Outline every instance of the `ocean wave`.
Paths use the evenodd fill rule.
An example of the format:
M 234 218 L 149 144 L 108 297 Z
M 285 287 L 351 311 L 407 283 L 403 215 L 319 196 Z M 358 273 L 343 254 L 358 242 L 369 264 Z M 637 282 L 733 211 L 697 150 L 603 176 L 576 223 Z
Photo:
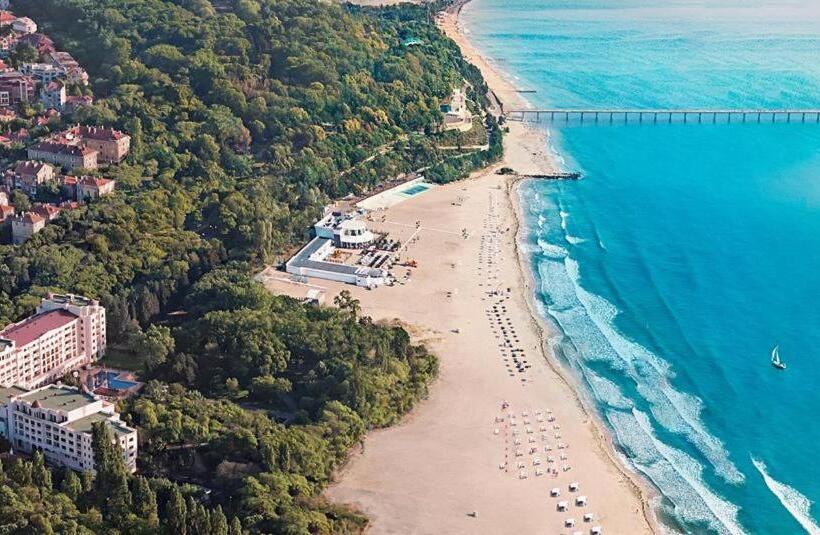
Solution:
M 553 244 L 548 241 L 544 239 L 539 238 L 537 241 L 538 246 L 540 251 L 547 257 L 559 259 L 563 259 L 568 255 L 568 251 L 564 248 L 558 245 Z
M 812 503 L 808 498 L 792 487 L 774 479 L 767 472 L 765 463 L 752 456 L 752 463 L 764 479 L 765 484 L 797 522 L 811 535 L 820 535 L 820 528 L 811 515 L 810 510 Z
M 713 531 L 721 534 L 740 535 L 744 533 L 737 519 L 738 507 L 718 496 L 708 488 L 703 479 L 703 466 L 684 452 L 668 446 L 658 439 L 653 431 L 648 417 L 645 413 L 634 409 L 629 412 L 611 410 L 606 412 L 606 417 L 612 426 L 618 442 L 628 454 L 628 461 L 649 478 L 672 504 L 672 514 L 685 522 L 705 524 Z
M 568 234 L 566 235 L 565 236 L 565 240 L 569 243 L 573 245 L 578 245 L 586 242 L 588 240 L 574 236 Z
M 590 369 L 585 369 L 583 373 L 596 399 L 600 400 L 612 407 L 625 410 L 630 410 L 634 408 L 634 403 L 628 398 L 623 395 L 621 391 L 615 383 L 601 376 L 594 373 Z
M 573 282 L 575 295 L 589 318 L 593 322 L 611 350 L 607 352 L 612 358 L 620 360 L 626 373 L 635 383 L 639 393 L 649 403 L 653 415 L 660 424 L 671 431 L 683 436 L 704 455 L 715 468 L 717 474 L 730 483 L 741 484 L 746 478 L 728 457 L 728 452 L 718 438 L 708 432 L 700 419 L 703 403 L 695 396 L 677 391 L 668 380 L 673 376 L 670 364 L 641 345 L 624 337 L 613 325 L 619 310 L 605 299 L 581 288 L 578 262 L 567 256 L 565 260 L 566 271 Z
M 586 242 L 587 240 L 583 238 L 571 235 L 568 230 L 568 225 L 569 213 L 563 210 L 559 210 L 560 222 L 560 226 L 564 233 L 564 238 L 569 244 L 573 245 L 577 245 Z

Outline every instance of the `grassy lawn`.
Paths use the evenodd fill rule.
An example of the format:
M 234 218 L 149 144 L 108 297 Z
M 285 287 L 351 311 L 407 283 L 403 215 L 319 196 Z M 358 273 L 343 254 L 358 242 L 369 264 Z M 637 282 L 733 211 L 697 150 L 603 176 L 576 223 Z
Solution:
M 467 146 L 482 145 L 487 143 L 487 133 L 480 117 L 474 115 L 473 120 L 473 126 L 471 130 L 467 132 L 462 132 L 454 130 L 443 132 L 438 135 L 437 144 L 441 146 Z
M 120 345 L 109 345 L 106 350 L 105 356 L 98 362 L 107 367 L 138 372 L 142 371 L 143 367 L 143 358 L 135 353 Z

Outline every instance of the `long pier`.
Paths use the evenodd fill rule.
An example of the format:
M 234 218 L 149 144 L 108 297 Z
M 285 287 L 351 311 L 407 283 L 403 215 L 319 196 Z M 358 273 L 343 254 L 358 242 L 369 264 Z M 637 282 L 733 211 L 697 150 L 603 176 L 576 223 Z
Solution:
M 532 121 L 539 122 L 543 120 L 569 122 L 618 123 L 710 123 L 755 122 L 820 123 L 820 109 L 521 109 L 519 110 L 505 110 L 504 116 L 509 121 Z

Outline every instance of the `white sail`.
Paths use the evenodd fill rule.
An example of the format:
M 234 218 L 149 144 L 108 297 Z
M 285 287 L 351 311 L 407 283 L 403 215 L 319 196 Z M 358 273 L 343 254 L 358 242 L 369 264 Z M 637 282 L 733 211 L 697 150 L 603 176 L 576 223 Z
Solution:
M 786 366 L 781 360 L 779 354 L 779 346 L 774 346 L 776 347 L 772 350 L 771 361 L 772 365 L 777 369 L 784 370 Z

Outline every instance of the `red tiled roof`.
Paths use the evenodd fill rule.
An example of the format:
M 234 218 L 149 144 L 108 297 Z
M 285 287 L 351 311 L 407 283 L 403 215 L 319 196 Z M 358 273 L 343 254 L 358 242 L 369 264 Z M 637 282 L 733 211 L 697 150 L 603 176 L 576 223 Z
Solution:
M 17 324 L 11 325 L 0 332 L 0 337 L 13 340 L 18 348 L 26 345 L 34 341 L 50 331 L 64 326 L 75 320 L 78 316 L 64 309 L 57 309 L 33 316 Z
M 39 204 L 32 208 L 32 211 L 36 214 L 48 220 L 55 218 L 60 212 L 60 208 L 54 205 L 50 204 Z
M 15 210 L 14 206 L 10 205 L 0 205 L 0 219 L 4 219 L 9 216 L 14 215 Z
M 109 183 L 111 180 L 99 177 L 87 176 L 83 176 L 78 180 L 79 184 L 87 186 L 91 186 L 102 187 Z
M 76 156 L 83 156 L 98 152 L 93 149 L 60 143 L 47 141 L 36 144 L 33 148 L 36 150 L 57 154 L 61 153 Z
M 78 130 L 79 135 L 85 138 L 87 138 L 104 141 L 118 140 L 125 136 L 123 132 L 109 128 L 80 126 Z
M 30 225 L 45 221 L 45 218 L 38 214 L 33 212 L 25 212 L 23 215 L 17 216 L 16 220 L 22 223 L 26 223 Z
M 9 11 L 0 11 L 0 24 L 8 24 L 16 20 L 17 18 L 14 14 Z
M 48 36 L 38 33 L 26 34 L 20 38 L 20 41 L 28 44 L 42 52 L 53 51 L 54 47 L 54 43 Z
M 30 161 L 24 161 L 18 163 L 14 170 L 15 174 L 26 175 L 33 175 L 37 173 L 44 168 L 47 164 L 42 162 Z

